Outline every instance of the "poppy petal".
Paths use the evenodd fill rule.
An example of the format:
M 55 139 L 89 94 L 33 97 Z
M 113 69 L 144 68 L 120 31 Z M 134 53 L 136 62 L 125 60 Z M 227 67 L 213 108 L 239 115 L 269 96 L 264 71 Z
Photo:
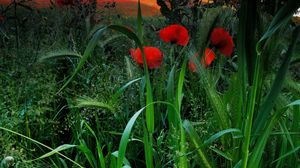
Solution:
M 214 51 L 209 48 L 206 48 L 204 57 L 202 57 L 201 62 L 203 66 L 207 68 L 213 61 L 215 59 L 215 55 Z
M 215 28 L 212 32 L 210 38 L 211 44 L 218 49 L 220 53 L 227 57 L 230 57 L 232 55 L 234 46 L 233 40 L 229 33 L 223 28 Z
M 147 46 L 145 48 L 144 46 L 144 51 L 147 63 L 148 68 L 151 69 L 159 68 L 162 63 L 163 59 L 163 55 L 161 51 L 158 48 Z M 130 48 L 130 52 L 133 60 L 135 60 L 139 66 L 143 67 L 143 62 L 142 53 L 140 49 L 140 48 L 135 49 L 137 50 L 131 49 Z
M 184 27 L 180 25 L 176 24 L 174 24 L 160 30 L 160 37 L 164 42 L 169 43 L 169 42 L 174 43 L 181 46 L 185 46 L 187 45 L 189 41 L 189 37 L 188 30 Z
M 213 50 L 209 48 L 206 48 L 205 53 L 201 60 L 202 67 L 203 65 L 206 68 L 212 63 L 215 58 L 215 54 Z M 196 66 L 194 62 L 192 61 L 194 60 L 190 60 L 189 63 L 189 65 L 188 66 L 190 71 L 192 72 L 196 72 Z M 194 57 L 196 57 L 196 58 L 200 55 L 197 53 L 199 52 L 195 53 Z

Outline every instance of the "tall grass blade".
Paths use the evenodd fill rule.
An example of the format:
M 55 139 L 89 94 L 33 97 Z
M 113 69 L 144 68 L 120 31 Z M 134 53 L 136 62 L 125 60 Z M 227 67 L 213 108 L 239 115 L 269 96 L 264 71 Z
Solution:
M 208 159 L 208 155 L 207 157 L 204 151 L 203 151 L 201 147 L 204 144 L 200 144 L 201 140 L 200 138 L 191 124 L 188 120 L 184 120 L 183 125 L 183 126 L 188 134 L 191 140 L 192 141 L 195 148 L 196 150 L 197 148 L 197 152 L 201 161 L 201 163 L 204 167 L 208 168 L 212 168 L 213 166 L 212 162 Z
M 294 103 L 295 108 L 294 106 L 293 121 L 291 127 L 291 132 L 295 132 L 299 131 L 300 125 L 300 100 L 298 100 L 298 104 L 296 104 Z M 294 142 L 296 146 L 300 145 L 300 140 L 298 136 L 296 135 L 292 135 L 292 141 Z
M 204 141 L 203 145 L 207 145 L 213 142 L 226 134 L 231 133 L 236 133 L 240 134 L 242 133 L 240 129 L 232 128 L 224 130 L 223 130 L 213 135 L 208 139 Z
M 288 105 L 282 109 L 275 112 L 272 116 L 270 120 L 267 120 L 268 124 L 265 127 L 257 141 L 251 155 L 248 166 L 251 167 L 258 167 L 258 166 L 260 163 L 268 138 L 271 134 L 272 128 L 273 128 L 275 123 L 277 123 L 281 115 L 285 112 L 286 112 L 287 108 L 289 108 L 293 106 L 298 106 L 300 102 L 296 101 L 295 102 Z
M 250 87 L 250 92 L 247 96 L 246 108 L 245 119 L 245 123 L 243 133 L 244 133 L 244 137 L 242 147 L 242 162 L 241 164 L 242 168 L 246 168 L 248 163 L 249 157 L 249 151 L 251 139 L 251 131 L 252 131 L 254 115 L 257 98 L 257 94 L 259 86 L 260 80 L 261 67 L 260 65 L 261 59 L 261 55 L 258 54 L 258 56 L 256 59 L 254 75 L 253 86 Z
M 226 109 L 223 101 L 219 94 L 218 94 L 216 89 L 209 77 L 209 74 L 200 63 L 199 60 L 194 57 L 195 52 L 194 52 L 192 48 L 191 47 L 191 51 L 189 54 L 191 58 L 191 60 L 195 63 L 196 67 L 196 70 L 200 78 L 200 81 L 204 88 L 207 96 L 214 112 L 215 112 L 215 116 L 218 121 L 219 127 L 223 130 L 230 128 L 230 120 Z M 221 143 L 225 144 L 225 140 Z
M 283 118 L 279 123 L 280 127 L 282 131 L 283 132 L 285 133 L 284 136 L 287 140 L 289 143 L 291 148 L 294 149 L 295 149 L 295 145 L 293 140 L 292 139 L 289 129 L 287 127 L 287 120 L 286 122 Z M 297 156 L 296 157 L 297 159 Z
M 285 136 L 281 136 L 280 138 L 281 140 L 280 145 L 280 149 L 279 156 L 282 156 L 286 153 L 288 145 L 287 147 L 288 142 L 287 144 L 287 138 Z M 280 168 L 283 167 L 283 163 L 281 160 L 277 162 L 276 167 L 276 168 Z
M 263 124 L 267 121 L 274 106 L 275 102 L 275 101 L 279 95 L 283 85 L 285 77 L 286 77 L 291 59 L 296 46 L 297 41 L 299 38 L 300 30 L 300 26 L 299 26 L 294 30 L 293 35 L 293 37 L 291 43 L 284 59 L 278 71 L 274 81 L 272 85 L 271 89 L 262 105 L 259 110 L 255 121 L 253 126 L 254 134 L 258 133 L 263 127 Z
M 151 141 L 153 141 L 152 137 L 149 137 L 149 134 L 146 127 L 144 126 L 143 125 L 143 129 L 144 137 L 143 135 L 144 150 L 146 163 L 146 167 L 149 168 L 153 168 L 153 156 L 152 158 L 153 152 L 152 152 L 153 150 L 153 144 L 152 146 L 153 142 Z
M 241 6 L 239 18 L 240 23 L 239 24 L 239 30 L 237 39 L 238 61 L 238 69 L 239 77 L 242 83 L 241 86 L 242 84 L 241 96 L 244 96 L 240 99 L 244 102 L 246 97 L 246 88 L 248 84 L 252 85 L 254 78 L 254 70 L 255 66 L 256 58 L 257 57 L 255 48 L 256 44 L 256 40 L 255 37 L 256 33 L 257 17 L 257 1 L 248 0 L 244 0 L 242 1 L 241 2 Z
M 130 166 L 130 163 L 126 157 L 125 157 L 123 162 L 124 166 L 121 168 L 124 168 L 126 166 Z M 119 156 L 119 152 L 117 151 L 114 152 L 110 154 L 116 158 L 120 157 Z
M 292 150 L 281 156 L 277 159 L 272 162 L 272 164 L 281 160 L 293 154 L 297 154 L 297 150 L 298 152 L 300 150 L 300 146 L 298 146 Z
M 144 107 L 135 113 L 131 118 L 126 126 L 122 135 L 121 140 L 119 146 L 118 155 L 117 164 L 117 168 L 122 168 L 122 166 L 125 156 L 126 149 L 128 142 L 129 137 L 134 124 L 139 115 L 141 114 L 146 107 Z
M 168 80 L 167 82 L 167 86 L 166 91 L 167 89 L 167 100 L 168 102 L 173 104 L 175 100 L 174 98 L 175 96 L 174 90 L 175 72 L 175 67 L 173 66 L 169 74 Z M 167 107 L 167 111 L 169 126 L 170 128 L 174 128 L 177 122 L 177 117 L 174 109 L 169 106 Z
M 121 168 L 124 160 L 125 158 L 125 154 L 127 146 L 129 139 L 129 137 L 135 122 L 139 116 L 147 107 L 147 106 L 154 105 L 156 103 L 166 104 L 167 105 L 175 109 L 176 111 L 176 107 L 172 104 L 168 102 L 158 101 L 156 102 L 151 103 L 153 104 L 148 104 L 148 105 L 142 108 L 133 115 L 127 124 L 123 132 L 119 146 L 118 154 L 117 167 L 117 168 Z
M 289 0 L 278 12 L 275 16 L 270 25 L 266 33 L 262 36 L 257 45 L 258 52 L 259 50 L 260 52 L 260 47 L 262 46 L 264 41 L 273 35 L 276 31 L 277 30 L 288 21 L 290 20 L 293 15 L 297 10 L 300 6 L 300 1 L 296 0 Z
M 91 167 L 95 168 L 97 167 L 97 163 L 96 159 L 93 154 L 93 153 L 88 147 L 86 143 L 83 139 L 81 139 L 79 140 L 80 144 L 77 148 L 85 155 L 87 160 L 89 163 Z
M 62 87 L 59 91 L 60 92 L 72 81 L 75 76 L 81 69 L 85 63 L 92 53 L 92 52 L 96 45 L 98 40 L 99 40 L 102 33 L 107 29 L 111 29 L 122 33 L 128 37 L 129 38 L 135 41 L 139 48 L 141 49 L 143 58 L 145 77 L 146 75 L 146 91 L 147 93 L 146 104 L 151 104 L 153 101 L 152 91 L 149 74 L 146 61 L 142 43 L 136 35 L 127 28 L 122 26 L 116 25 L 109 25 L 111 26 L 104 27 L 97 30 L 95 32 L 91 40 L 90 40 L 86 49 L 83 56 L 80 61 L 72 75 Z M 147 106 L 146 113 L 146 122 L 149 133 L 152 134 L 154 131 L 154 109 L 153 105 L 149 105 L 151 106 Z
M 276 116 L 275 114 L 269 122 L 268 122 L 267 126 L 264 130 L 262 135 L 260 136 L 256 145 L 252 152 L 251 156 L 249 160 L 248 167 L 259 167 L 259 165 L 262 160 L 262 155 L 264 151 L 268 138 L 271 133 L 272 129 L 274 125 L 277 121 L 279 116 L 279 114 L 278 112 Z
M 154 131 L 155 127 L 154 125 L 155 121 L 154 117 L 154 113 L 153 98 L 150 77 L 148 70 L 148 68 L 145 55 L 143 48 L 144 47 L 140 47 L 142 53 L 144 69 L 144 72 L 146 80 L 146 106 L 147 104 L 146 113 L 146 121 L 147 129 L 148 130 L 144 129 L 144 145 L 146 160 L 146 167 L 149 168 L 153 168 L 153 155 L 152 151 L 153 145 L 153 139 L 152 135 Z M 137 24 L 138 36 L 143 46 L 143 25 L 142 13 L 141 9 L 140 0 L 138 0 L 138 7 L 137 20 Z
M 129 38 L 135 41 L 135 42 L 140 49 L 142 53 L 144 68 L 144 72 L 146 80 L 146 104 L 148 105 L 146 111 L 146 122 L 148 131 L 152 134 L 154 131 L 154 107 L 152 103 L 153 101 L 153 96 L 150 79 L 149 72 L 147 67 L 147 63 L 145 58 L 145 54 L 144 52 L 142 43 L 136 35 L 125 27 L 116 25 L 110 25 L 109 28 L 120 32 L 124 34 Z
M 79 62 L 79 63 L 71 76 L 64 84 L 60 89 L 58 92 L 60 92 L 66 88 L 67 86 L 73 79 L 76 75 L 82 68 L 87 60 L 91 55 L 93 51 L 96 46 L 98 41 L 100 38 L 102 34 L 107 28 L 108 27 L 104 27 L 99 29 L 98 29 L 95 33 L 92 38 L 89 42 L 82 57 Z
M 19 133 L 3 127 L 0 127 L 0 129 L 11 133 L 19 136 L 26 139 L 31 141 L 36 144 L 40 145 L 52 151 L 54 150 L 54 149 L 46 145 L 35 140 L 31 138 L 26 136 Z M 68 157 L 64 155 L 58 151 L 56 153 L 61 156 L 68 160 L 77 166 L 81 168 L 85 168 L 79 164 Z
M 62 51 L 53 51 L 49 53 L 48 53 L 44 56 L 43 56 L 37 60 L 39 61 L 37 62 L 42 62 L 46 61 L 50 59 L 65 58 L 67 56 L 69 57 L 80 58 L 78 59 L 82 58 L 82 55 L 79 53 L 72 51 L 64 50 L 60 50 Z
M 178 167 L 187 168 L 188 166 L 188 161 L 186 155 L 184 155 L 186 152 L 186 141 L 185 132 L 183 128 L 180 111 L 181 111 L 181 105 L 183 97 L 183 86 L 185 78 L 185 73 L 188 59 L 186 58 L 185 58 L 180 71 L 178 82 L 176 95 L 175 106 L 177 109 L 177 115 L 176 113 L 179 123 L 178 121 L 178 125 L 180 130 L 180 137 L 179 150 L 182 155 L 179 159 Z M 175 128 L 177 128 L 176 126 Z
M 224 158 L 229 161 L 232 161 L 233 160 L 231 155 L 228 153 L 226 153 L 222 151 L 215 147 L 210 147 L 210 149 L 216 153 Z
M 102 149 L 101 144 L 95 133 L 89 125 L 85 122 L 84 121 L 85 126 L 91 133 L 94 137 L 96 139 L 97 149 L 98 158 L 100 162 L 100 166 L 101 168 L 105 168 L 106 166 L 104 157 Z
M 127 28 L 122 26 L 116 25 L 109 25 L 111 26 L 103 27 L 97 29 L 88 44 L 83 56 L 80 61 L 72 75 L 62 87 L 59 91 L 60 92 L 64 89 L 65 89 L 67 85 L 71 82 L 76 75 L 82 68 L 89 57 L 91 56 L 92 52 L 96 46 L 99 39 L 102 34 L 105 30 L 110 29 L 117 31 L 124 34 L 125 35 L 129 38 L 135 41 L 135 42 L 142 52 L 143 61 L 144 65 L 144 70 L 147 84 L 146 85 L 146 89 L 147 95 L 146 104 L 151 104 L 153 101 L 152 91 L 149 74 L 146 61 L 142 43 L 136 35 L 136 34 L 132 32 Z M 146 113 L 147 128 L 148 128 L 150 133 L 154 133 L 154 109 L 153 105 L 149 105 L 151 106 L 147 106 Z
M 63 166 L 64 168 L 68 168 L 67 163 L 61 158 L 59 158 L 59 160 Z
M 286 106 L 289 106 L 287 107 L 294 106 L 300 106 L 300 100 L 297 100 L 293 102 Z
M 72 148 L 77 147 L 77 145 L 64 144 L 60 146 L 45 154 L 33 160 L 28 161 L 28 162 L 35 161 L 46 158 L 58 153 L 59 152 Z
M 237 104 L 241 105 L 237 108 L 241 110 L 240 112 L 242 116 L 248 120 L 250 119 L 246 116 L 247 114 L 247 109 L 245 109 L 249 106 L 243 106 L 248 103 L 247 102 L 247 89 L 251 81 L 248 80 L 251 79 L 252 81 L 252 73 L 249 77 L 249 69 L 252 68 L 248 63 L 250 55 L 253 52 L 247 52 L 252 50 L 247 44 L 248 40 L 250 40 L 250 44 L 252 44 L 254 40 L 254 36 L 247 36 L 248 31 L 252 32 L 255 31 L 255 26 L 252 24 L 255 23 L 256 18 L 251 16 L 253 13 L 256 14 L 256 8 L 254 11 L 250 9 L 254 6 L 250 4 L 253 2 L 250 0 L 242 0 L 241 3 L 241 7 L 239 15 L 239 25 L 237 38 L 238 68 L 238 78 L 241 84 L 240 91 L 238 95 L 239 99 L 237 99 Z M 245 168 L 247 163 L 245 163 L 248 158 L 248 146 L 246 143 L 244 148 L 242 148 L 243 162 L 241 162 L 242 167 Z M 247 126 L 252 125 L 252 122 Z M 236 145 L 239 145 L 238 142 L 236 142 Z M 248 135 L 248 139 L 250 139 L 250 136 Z M 253 29 L 248 29 L 251 28 Z M 247 39 L 250 38 L 252 39 Z

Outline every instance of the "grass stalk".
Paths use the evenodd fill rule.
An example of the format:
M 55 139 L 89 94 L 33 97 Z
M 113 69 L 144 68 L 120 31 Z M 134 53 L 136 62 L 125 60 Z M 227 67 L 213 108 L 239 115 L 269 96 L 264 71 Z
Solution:
M 247 100 L 246 115 L 246 122 L 244 130 L 244 141 L 242 145 L 242 163 L 241 167 L 243 168 L 247 168 L 247 164 L 249 155 L 249 148 L 251 137 L 252 127 L 253 119 L 253 115 L 254 115 L 257 95 L 257 91 L 259 83 L 260 77 L 259 79 L 259 75 L 261 72 L 261 68 L 260 64 L 261 60 L 261 56 L 262 55 L 258 54 L 256 59 L 254 76 L 253 85 L 251 88 L 249 96 L 249 99 Z
M 71 162 L 75 165 L 81 168 L 85 168 L 79 164 L 68 157 L 57 151 L 54 151 L 56 150 L 42 143 L 31 138 L 21 134 L 12 130 L 2 127 L 0 127 L 0 129 L 14 134 L 26 139 L 29 140 L 34 143 L 42 146 L 63 157 Z
M 183 124 L 180 113 L 181 105 L 183 97 L 183 87 L 185 75 L 186 68 L 188 59 L 186 57 L 181 68 L 177 89 L 175 106 L 177 109 L 177 117 L 179 121 L 178 123 L 180 131 L 180 141 L 179 146 L 180 146 L 179 150 L 181 155 L 183 155 L 179 159 L 179 163 L 178 166 L 182 168 L 186 168 L 188 167 L 188 163 L 186 155 L 184 155 L 186 153 L 186 139 L 185 132 L 183 126 Z

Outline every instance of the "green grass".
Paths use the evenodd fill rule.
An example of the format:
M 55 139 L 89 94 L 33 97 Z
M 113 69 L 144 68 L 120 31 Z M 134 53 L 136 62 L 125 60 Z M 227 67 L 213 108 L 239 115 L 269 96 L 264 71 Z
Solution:
M 5 159 L 8 155 L 14 157 L 14 167 L 64 167 L 120 168 L 125 167 L 204 167 L 208 168 L 221 167 L 240 167 L 247 168 L 272 167 L 281 168 L 300 164 L 299 155 L 300 106 L 299 72 L 297 68 L 299 56 L 299 26 L 290 23 L 292 12 L 300 6 L 299 2 L 291 0 L 285 3 L 274 16 L 263 12 L 257 4 L 249 0 L 242 0 L 239 13 L 229 8 L 222 8 L 215 5 L 201 7 L 201 17 L 194 23 L 198 29 L 193 32 L 188 46 L 183 47 L 165 43 L 160 39 L 158 30 L 169 24 L 164 18 L 143 18 L 138 4 L 139 12 L 136 17 L 124 18 L 112 15 L 104 17 L 100 24 L 94 24 L 76 14 L 76 9 L 42 9 L 39 13 L 18 8 L 18 37 L 16 37 L 14 17 L 1 24 L 0 59 L 0 162 L 0 168 L 8 166 Z M 210 33 L 214 27 L 224 27 L 234 36 L 235 48 L 232 58 L 225 58 L 216 50 L 217 58 L 209 68 L 205 68 L 193 57 L 196 52 L 202 52 L 209 44 Z M 140 68 L 131 58 L 129 48 L 143 48 L 143 46 L 154 46 L 160 48 L 164 54 L 164 62 L 159 69 L 148 70 L 144 51 L 143 56 L 144 68 Z M 194 74 L 188 70 L 188 60 L 193 58 L 198 71 Z M 14 16 L 14 11 L 8 11 L 5 15 Z M 190 21 L 182 19 L 187 25 Z M 20 45 L 16 46 L 16 38 Z

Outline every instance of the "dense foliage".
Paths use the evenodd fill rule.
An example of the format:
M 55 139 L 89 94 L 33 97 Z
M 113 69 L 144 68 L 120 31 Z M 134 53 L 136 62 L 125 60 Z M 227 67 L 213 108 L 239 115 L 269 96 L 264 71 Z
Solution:
M 300 27 L 291 20 L 294 11 L 300 7 L 300 2 L 291 0 L 272 6 L 272 10 L 266 10 L 265 2 L 248 0 L 227 2 L 220 1 L 209 5 L 202 5 L 196 1 L 156 1 L 161 7 L 162 17 L 142 18 L 139 4 L 137 17 L 129 18 L 120 16 L 112 12 L 117 4 L 96 10 L 94 1 L 62 1 L 58 0 L 48 9 L 31 9 L 24 1 L 0 8 L 0 151 L 0 168 L 13 167 L 118 167 L 180 167 L 240 167 L 244 168 L 269 167 L 300 167 L 300 99 L 300 69 Z

